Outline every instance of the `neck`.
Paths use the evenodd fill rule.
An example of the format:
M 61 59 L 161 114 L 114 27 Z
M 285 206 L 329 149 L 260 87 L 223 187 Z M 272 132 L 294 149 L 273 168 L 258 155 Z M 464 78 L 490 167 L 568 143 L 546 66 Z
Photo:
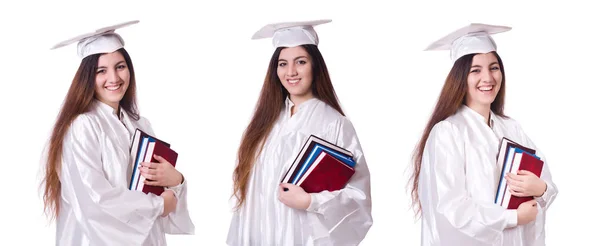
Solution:
M 489 123 L 490 121 L 491 105 L 466 105 L 470 108 L 482 116 L 483 116 L 485 121 L 484 121 L 489 127 L 490 123 Z
M 293 115 L 297 112 L 297 108 L 303 103 L 315 97 L 311 94 L 313 93 L 308 93 L 308 94 L 300 96 L 298 96 L 290 95 L 290 100 L 293 102 L 294 106 L 292 107 L 291 114 Z

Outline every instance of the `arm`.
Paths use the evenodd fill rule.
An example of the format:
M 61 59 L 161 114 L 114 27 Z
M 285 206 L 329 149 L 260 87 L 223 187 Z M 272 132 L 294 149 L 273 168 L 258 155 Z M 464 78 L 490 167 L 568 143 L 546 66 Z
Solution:
M 60 171 L 63 202 L 67 202 L 73 210 L 72 216 L 76 216 L 81 230 L 94 242 L 106 242 L 106 240 L 134 245 L 141 245 L 148 236 L 157 218 L 163 213 L 164 199 L 153 194 L 149 195 L 136 191 L 131 191 L 123 187 L 115 187 L 105 178 L 102 164 L 100 140 L 97 134 L 97 126 L 86 115 L 81 115 L 74 121 L 65 137 L 63 145 L 62 166 Z
M 537 148 L 533 142 L 525 133 L 518 124 L 518 131 L 523 139 L 525 139 L 525 144 L 531 148 L 536 149 L 536 155 L 540 157 L 544 162 L 544 163 L 540 177 L 546 184 L 546 190 L 541 197 L 534 197 L 542 209 L 545 210 L 550 206 L 555 199 L 558 193 L 558 190 L 552 179 L 548 163 L 543 153 L 539 150 Z
M 178 185 L 171 187 L 167 187 L 167 189 L 172 190 L 175 194 L 176 199 L 177 197 L 177 203 L 176 207 L 174 211 L 170 213 L 165 217 L 161 217 L 160 220 L 164 227 L 165 233 L 172 234 L 194 234 L 195 230 L 195 227 L 190 217 L 187 204 L 187 182 L 182 173 L 182 183 Z M 147 119 L 142 117 L 139 122 L 150 135 L 156 136 L 150 123 Z M 171 167 L 171 164 L 166 164 L 170 167 Z M 178 171 L 175 172 L 179 175 Z
M 317 239 L 321 237 L 329 237 L 332 242 L 337 245 L 356 245 L 365 237 L 372 224 L 371 207 L 370 180 L 370 173 L 356 133 L 350 121 L 344 118 L 343 120 L 337 123 L 336 130 L 332 129 L 330 132 L 334 135 L 332 139 L 336 139 L 336 144 L 352 152 L 356 163 L 355 168 L 355 173 L 349 181 L 345 188 L 334 192 L 325 191 L 318 193 L 310 193 L 311 201 L 309 207 L 307 208 L 309 221 L 314 229 L 313 236 Z
M 419 183 L 419 191 L 420 201 L 423 208 L 425 219 L 438 220 L 437 225 L 448 225 L 456 231 L 482 242 L 492 242 L 502 235 L 503 229 L 517 226 L 517 210 L 507 210 L 491 202 L 476 201 L 469 196 L 466 189 L 465 160 L 464 144 L 457 129 L 448 122 L 440 122 L 432 130 L 426 144 L 423 155 Z M 438 228 L 439 233 L 449 233 L 442 228 Z
M 187 204 L 187 182 L 184 177 L 183 183 L 177 186 L 173 187 L 168 187 L 167 189 L 173 190 L 177 199 L 177 204 L 176 209 L 167 216 L 168 217 L 161 218 L 166 233 L 173 234 L 195 234 L 195 227 L 190 217 Z

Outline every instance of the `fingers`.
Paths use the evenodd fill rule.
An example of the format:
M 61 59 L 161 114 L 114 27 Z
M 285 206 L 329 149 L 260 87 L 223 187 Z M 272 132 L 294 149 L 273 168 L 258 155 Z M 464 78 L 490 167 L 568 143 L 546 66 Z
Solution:
M 536 175 L 529 171 L 525 170 L 518 170 L 517 174 L 520 175 L 532 175 L 536 176 Z
M 167 164 L 171 165 L 168 161 L 161 156 L 157 155 L 153 155 L 154 158 L 160 163 L 169 163 Z
M 536 200 L 532 199 L 534 200 L 532 200 L 525 202 L 525 204 L 530 205 L 534 207 L 538 205 L 537 204 Z
M 506 176 L 508 180 L 518 181 L 520 182 L 524 181 L 525 178 L 522 176 L 520 176 L 516 174 L 512 173 L 508 173 Z
M 147 162 L 142 162 L 141 165 L 141 167 L 145 167 L 153 169 L 156 169 L 158 167 L 159 163 Z
M 162 186 L 159 182 L 159 181 L 150 180 L 146 179 L 144 182 L 145 185 L 158 186 Z
M 524 197 L 527 195 L 524 193 L 519 191 L 515 191 L 515 190 L 509 188 L 509 192 L 512 193 L 510 194 L 518 197 Z
M 144 167 L 140 169 L 141 173 L 144 174 L 148 174 L 155 175 L 159 172 L 155 169 L 150 169 L 146 167 Z

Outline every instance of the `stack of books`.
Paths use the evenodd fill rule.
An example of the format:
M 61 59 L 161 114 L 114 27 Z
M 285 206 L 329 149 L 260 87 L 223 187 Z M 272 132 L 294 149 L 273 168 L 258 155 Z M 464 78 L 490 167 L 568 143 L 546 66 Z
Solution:
M 333 191 L 343 189 L 355 172 L 354 167 L 356 163 L 351 152 L 324 140 L 312 134 L 308 139 L 281 181 L 283 183 L 290 183 L 301 187 L 308 193 L 317 193 L 323 191 Z
M 505 176 L 509 173 L 517 174 L 517 170 L 526 170 L 531 172 L 540 177 L 544 162 L 536 155 L 536 150 L 525 147 L 507 138 L 503 138 L 501 141 L 497 158 L 497 166 L 502 167 L 502 169 L 495 199 L 495 203 L 507 209 L 517 209 L 520 204 L 535 199 L 532 197 L 518 197 L 511 194 Z
M 130 153 L 132 162 L 132 175 L 130 179 L 129 189 L 134 190 L 141 191 L 145 193 L 152 193 L 159 195 L 164 191 L 164 187 L 154 186 L 144 184 L 146 178 L 142 175 L 138 167 L 140 167 L 142 162 L 159 162 L 154 158 L 154 154 L 162 157 L 174 166 L 176 165 L 178 153 L 170 148 L 170 144 L 146 133 L 139 129 L 136 129 L 130 149 Z

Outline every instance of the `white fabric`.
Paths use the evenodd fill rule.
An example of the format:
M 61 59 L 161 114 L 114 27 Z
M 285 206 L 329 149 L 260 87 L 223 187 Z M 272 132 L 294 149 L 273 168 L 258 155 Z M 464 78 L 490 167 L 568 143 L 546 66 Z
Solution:
M 165 234 L 193 234 L 195 229 L 188 212 L 187 203 L 187 181 L 177 187 L 173 187 L 178 201 L 176 210 L 165 217 L 161 217 L 164 202 L 162 198 L 151 193 L 147 195 L 139 191 L 128 191 L 128 184 L 132 169 L 129 150 L 134 130 L 138 128 L 152 135 L 154 134 L 150 124 L 145 118 L 135 121 L 124 112 L 121 122 L 114 112 L 113 108 L 96 100 L 91 110 L 77 117 L 70 127 L 64 139 L 63 148 L 62 165 L 60 171 L 61 191 L 60 210 L 56 227 L 56 245 L 154 245 L 159 246 L 166 245 Z
M 322 20 L 300 21 L 274 23 L 268 24 L 257 31 L 252 37 L 252 39 L 272 38 L 272 43 L 275 48 L 280 47 L 294 47 L 307 44 L 315 45 L 319 45 L 319 38 L 314 28 L 315 26 L 331 22 L 330 18 Z
M 239 210 L 235 212 L 231 221 L 227 244 L 236 246 L 263 245 L 359 245 L 372 225 L 369 170 L 356 133 L 350 121 L 335 110 L 318 99 L 311 99 L 299 105 L 295 114 L 291 116 L 292 102 L 287 98 L 286 104 L 267 139 L 263 150 L 259 156 L 249 179 L 246 204 Z M 311 134 L 315 135 L 351 151 L 356 161 L 355 174 L 344 189 L 332 192 L 311 193 L 312 202 L 306 211 L 289 208 L 278 200 L 278 191 L 280 182 L 304 143 Z
M 303 27 L 288 28 L 276 31 L 273 36 L 272 42 L 274 47 L 293 47 L 306 44 L 318 45 L 318 38 L 317 34 L 313 28 L 309 26 L 305 26 Z
M 97 54 L 107 53 L 111 53 L 119 49 L 124 47 L 124 42 L 122 38 L 119 34 L 112 32 L 101 35 L 95 36 L 88 38 L 84 39 L 78 43 L 77 47 L 78 55 L 82 59 L 90 55 Z
M 533 143 L 515 120 L 501 117 L 491 113 L 492 128 L 487 125 L 483 116 L 463 105 L 457 113 L 434 126 L 425 146 L 419 180 L 419 195 L 422 207 L 422 245 L 432 246 L 447 245 L 463 246 L 493 245 L 530 246 L 545 245 L 545 219 L 547 210 L 559 192 L 552 180 L 548 163 L 542 153 Z M 493 202 L 501 174 L 501 168 L 496 165 L 496 157 L 501 137 L 506 137 L 528 147 L 535 149 L 544 162 L 541 178 L 547 183 L 547 189 L 543 196 L 535 199 L 539 202 L 537 219 L 529 224 L 517 226 L 517 210 L 507 210 Z
M 491 52 L 496 50 L 497 48 L 495 43 L 491 36 L 484 32 L 480 32 L 463 36 L 459 38 L 452 43 L 451 56 L 452 61 L 455 62 L 459 58 L 465 55 L 482 53 L 483 54 Z
M 495 42 L 491 36 L 498 33 L 506 32 L 512 29 L 511 27 L 476 23 L 472 23 L 468 25 L 458 29 L 439 39 L 434 42 L 427 47 L 426 50 L 450 50 L 450 55 L 452 62 L 454 62 L 461 57 L 470 54 L 487 53 L 498 50 Z

